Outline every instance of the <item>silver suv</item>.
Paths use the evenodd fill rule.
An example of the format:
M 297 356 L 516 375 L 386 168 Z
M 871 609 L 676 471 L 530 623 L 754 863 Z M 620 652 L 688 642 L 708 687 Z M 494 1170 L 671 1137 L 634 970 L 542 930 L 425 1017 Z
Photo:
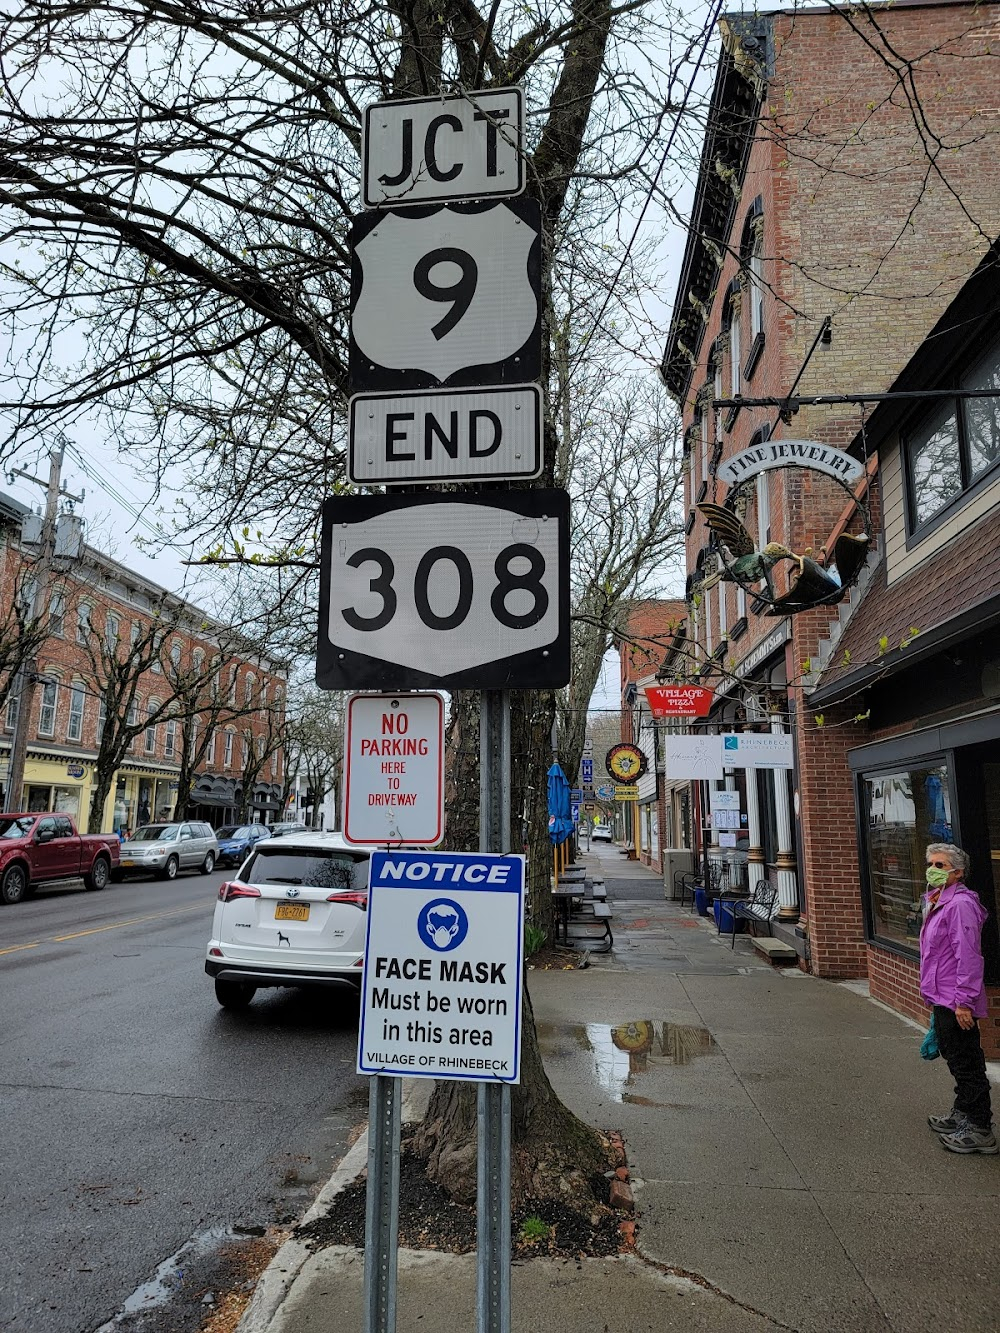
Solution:
M 128 842 L 122 844 L 119 873 L 122 877 L 139 872 L 151 873 L 157 877 L 173 880 L 181 870 L 191 870 L 204 874 L 211 873 L 220 855 L 215 833 L 209 824 L 197 821 L 189 821 L 184 823 L 161 823 L 145 825 L 137 829 Z

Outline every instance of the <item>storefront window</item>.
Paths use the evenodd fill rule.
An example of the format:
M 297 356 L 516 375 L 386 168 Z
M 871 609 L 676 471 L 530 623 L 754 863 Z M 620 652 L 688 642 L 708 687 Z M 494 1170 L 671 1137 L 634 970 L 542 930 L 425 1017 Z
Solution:
M 55 811 L 72 815 L 77 820 L 79 819 L 80 803 L 80 788 L 70 788 L 56 787 L 54 791 L 53 804 L 51 808 Z
M 867 845 L 868 890 L 871 928 L 873 935 L 916 949 L 920 930 L 920 897 L 924 889 L 925 848 L 929 843 L 953 841 L 952 817 L 953 799 L 947 765 L 939 760 L 892 772 L 867 775 L 862 779 Z

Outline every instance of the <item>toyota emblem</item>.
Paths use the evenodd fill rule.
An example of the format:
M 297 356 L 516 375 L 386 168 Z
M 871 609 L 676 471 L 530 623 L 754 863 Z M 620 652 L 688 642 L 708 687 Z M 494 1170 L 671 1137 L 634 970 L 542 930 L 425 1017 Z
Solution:
M 294 886 L 286 889 L 286 896 L 291 899 L 298 897 L 300 892 L 299 888 Z

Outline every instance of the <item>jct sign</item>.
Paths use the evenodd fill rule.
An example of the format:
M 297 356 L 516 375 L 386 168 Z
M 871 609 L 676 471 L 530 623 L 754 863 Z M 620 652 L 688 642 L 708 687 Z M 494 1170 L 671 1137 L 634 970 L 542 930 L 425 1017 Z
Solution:
M 523 92 L 517 87 L 374 104 L 365 110 L 362 161 L 364 206 L 370 208 L 518 194 L 525 188 L 522 150 Z
M 432 845 L 440 841 L 443 831 L 443 756 L 444 706 L 440 694 L 356 694 L 348 700 L 345 755 L 344 837 L 348 842 L 377 845 Z

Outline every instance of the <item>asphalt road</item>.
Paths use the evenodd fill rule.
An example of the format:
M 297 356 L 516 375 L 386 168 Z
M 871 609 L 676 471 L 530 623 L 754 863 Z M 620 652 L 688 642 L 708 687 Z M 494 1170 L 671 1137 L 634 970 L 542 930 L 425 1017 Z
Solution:
M 215 894 L 224 874 L 132 881 L 99 892 L 49 891 L 0 912 L 0 1199 L 4 1238 L 0 1251 L 0 1329 L 28 1333 L 92 1333 L 106 1324 L 128 1333 L 186 1333 L 208 1311 L 197 1303 L 221 1275 L 214 1258 L 233 1226 L 252 1230 L 297 1218 L 346 1147 L 349 1129 L 367 1117 L 367 1083 L 354 1074 L 358 1006 L 335 992 L 262 991 L 243 1015 L 220 1010 L 203 965 Z

